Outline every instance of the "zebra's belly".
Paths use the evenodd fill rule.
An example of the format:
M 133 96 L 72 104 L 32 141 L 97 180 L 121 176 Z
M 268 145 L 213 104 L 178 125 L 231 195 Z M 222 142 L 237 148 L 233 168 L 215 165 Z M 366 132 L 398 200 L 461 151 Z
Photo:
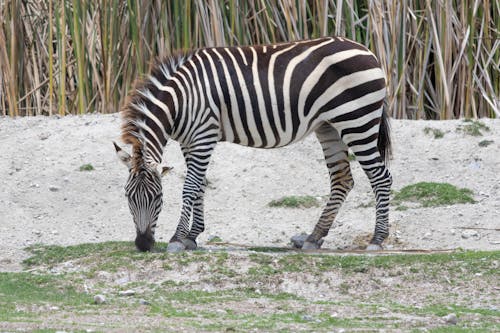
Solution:
M 237 128 L 224 126 L 224 121 L 222 123 L 219 140 L 220 141 L 230 142 L 249 147 L 267 149 L 283 147 L 293 143 L 301 141 L 313 132 L 318 125 L 319 124 L 313 124 L 309 127 L 300 128 L 295 131 L 290 128 L 284 130 L 278 127 L 264 129 L 261 125 L 260 131 L 257 124 L 254 128 Z

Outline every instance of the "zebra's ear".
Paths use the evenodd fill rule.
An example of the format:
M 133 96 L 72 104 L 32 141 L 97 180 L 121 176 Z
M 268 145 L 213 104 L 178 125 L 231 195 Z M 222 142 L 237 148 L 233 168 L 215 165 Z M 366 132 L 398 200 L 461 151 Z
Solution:
M 116 153 L 121 162 L 125 164 L 130 171 L 131 167 L 131 155 L 126 152 L 119 146 L 113 141 L 114 146 L 116 151 Z

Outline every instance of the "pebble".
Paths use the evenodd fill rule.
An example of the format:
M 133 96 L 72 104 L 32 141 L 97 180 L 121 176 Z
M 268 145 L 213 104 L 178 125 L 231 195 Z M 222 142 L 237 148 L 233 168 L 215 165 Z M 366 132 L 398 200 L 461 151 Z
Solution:
M 303 315 L 302 318 L 302 320 L 309 321 L 313 321 L 313 317 L 309 315 Z
M 151 303 L 143 299 L 140 299 L 139 302 L 141 305 L 150 305 Z
M 475 230 L 464 230 L 462 233 L 461 237 L 464 239 L 468 239 L 472 237 L 474 237 L 474 238 L 478 236 L 478 232 Z
M 54 185 L 50 185 L 49 188 L 50 191 L 55 192 L 59 191 L 60 189 L 59 187 Z
M 127 290 L 123 291 L 120 291 L 119 294 L 121 296 L 131 296 L 135 295 L 135 291 L 133 290 Z
M 94 303 L 97 304 L 102 304 L 106 303 L 106 299 L 104 295 L 99 294 L 94 296 Z
M 456 325 L 458 323 L 458 319 L 455 313 L 451 313 L 447 315 L 443 317 L 442 317 L 445 322 L 449 324 Z

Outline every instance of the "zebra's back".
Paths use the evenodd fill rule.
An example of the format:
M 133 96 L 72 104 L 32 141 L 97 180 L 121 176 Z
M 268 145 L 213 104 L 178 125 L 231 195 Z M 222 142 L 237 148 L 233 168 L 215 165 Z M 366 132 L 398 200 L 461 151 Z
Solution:
M 315 129 L 321 122 L 333 120 L 344 121 L 365 116 L 378 111 L 385 96 L 385 78 L 376 58 L 369 50 L 354 42 L 340 38 L 323 38 L 314 40 L 272 45 L 237 47 L 221 47 L 200 49 L 194 52 L 184 66 L 199 87 L 198 96 L 192 96 L 193 102 L 203 104 L 205 108 L 211 108 L 218 116 L 220 127 L 220 140 L 256 147 L 269 148 L 285 145 L 301 139 Z M 193 95 L 198 94 L 193 88 Z

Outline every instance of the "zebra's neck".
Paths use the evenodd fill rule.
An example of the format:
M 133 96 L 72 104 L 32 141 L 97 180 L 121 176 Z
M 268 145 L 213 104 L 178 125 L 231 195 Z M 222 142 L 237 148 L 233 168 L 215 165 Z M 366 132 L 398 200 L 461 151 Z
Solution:
M 191 57 L 191 53 L 179 53 L 163 59 L 159 59 L 152 67 L 150 75 L 136 83 L 134 90 L 131 94 L 122 112 L 123 121 L 122 134 L 123 141 L 133 145 L 136 165 L 155 163 L 161 163 L 163 151 L 168 139 L 174 136 L 178 130 L 176 125 L 179 112 L 185 105 L 184 101 L 177 96 L 182 96 L 182 84 L 176 76 L 178 69 Z

